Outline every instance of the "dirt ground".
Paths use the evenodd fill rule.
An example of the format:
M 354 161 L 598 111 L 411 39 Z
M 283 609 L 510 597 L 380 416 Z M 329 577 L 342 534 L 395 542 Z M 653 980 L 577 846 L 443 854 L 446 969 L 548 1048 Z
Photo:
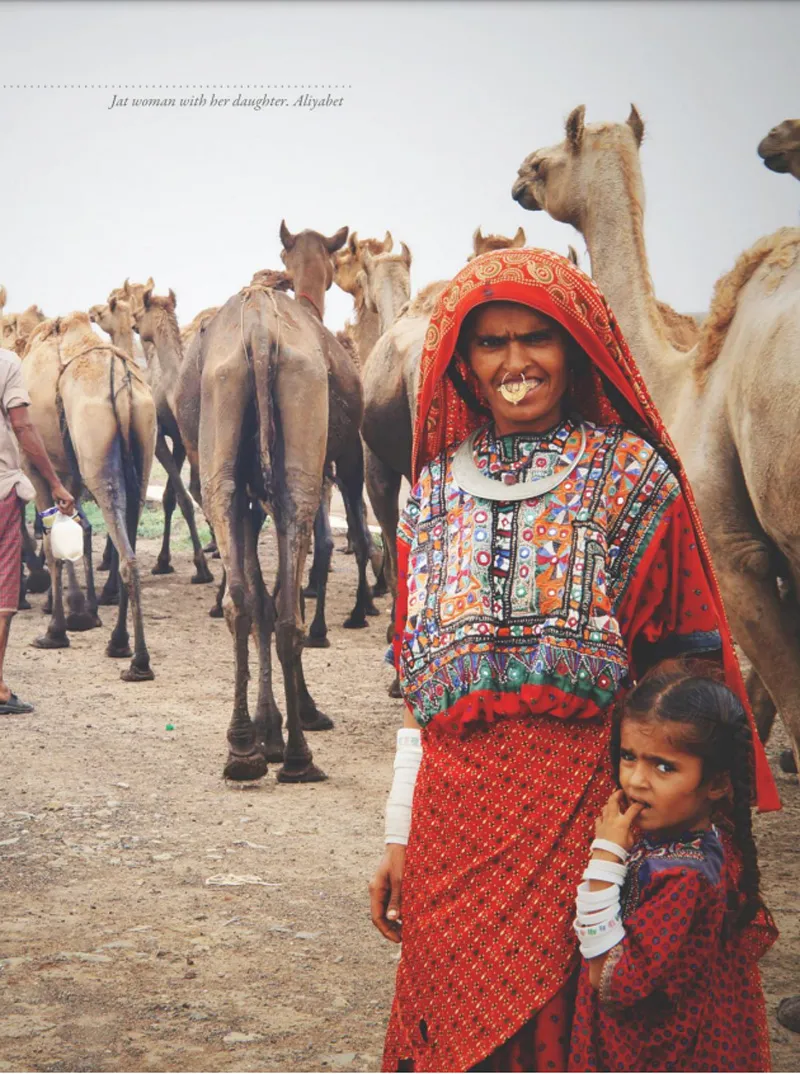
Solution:
M 232 651 L 225 623 L 207 617 L 214 589 L 190 585 L 191 561 L 185 550 L 175 555 L 176 574 L 151 577 L 158 541 L 141 541 L 146 635 L 157 679 L 144 685 L 120 682 L 121 664 L 104 656 L 114 610 L 102 609 L 103 628 L 73 636 L 70 650 L 43 652 L 28 645 L 44 629 L 40 598 L 14 621 L 7 670 L 12 687 L 38 707 L 33 717 L 2 717 L 0 844 L 0 1069 L 48 1071 L 378 1070 L 398 951 L 379 937 L 369 921 L 366 884 L 381 852 L 383 811 L 401 705 L 386 695 L 391 672 L 382 662 L 388 601 L 366 631 L 344 631 L 341 626 L 356 587 L 353 559 L 335 552 L 329 604 L 330 649 L 305 652 L 306 679 L 320 707 L 335 719 L 335 730 L 310 736 L 316 759 L 331 779 L 309 786 L 278 786 L 272 772 L 256 786 L 226 785 L 221 778 L 231 701 Z M 757 820 L 766 894 L 783 934 L 763 965 L 776 1071 L 800 1069 L 800 1037 L 778 1027 L 774 1013 L 780 997 L 800 991 L 798 952 L 800 789 L 791 777 L 778 775 L 785 810 Z M 208 879 L 229 874 L 259 878 L 264 885 L 215 886 Z M 261 548 L 267 569 L 274 561 L 271 541 L 264 537 Z M 776 733 L 769 749 L 773 763 L 785 739 Z

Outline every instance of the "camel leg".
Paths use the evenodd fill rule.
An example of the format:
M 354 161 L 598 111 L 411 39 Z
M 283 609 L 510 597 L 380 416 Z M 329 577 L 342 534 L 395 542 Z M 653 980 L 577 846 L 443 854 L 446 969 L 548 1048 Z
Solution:
M 358 567 L 358 586 L 355 606 L 343 625 L 348 629 L 358 629 L 368 626 L 366 615 L 377 615 L 370 588 L 367 582 L 366 571 L 369 555 L 369 532 L 367 527 L 363 497 L 364 479 L 364 465 L 362 444 L 360 436 L 356 436 L 346 455 L 337 459 L 337 483 L 343 498 L 349 531 L 352 535 Z
M 276 778 L 281 782 L 314 782 L 323 780 L 327 777 L 313 762 L 312 753 L 306 741 L 300 718 L 300 695 L 299 684 L 302 673 L 302 632 L 299 613 L 300 584 L 309 542 L 309 524 L 305 533 L 293 518 L 287 527 L 279 517 L 276 521 L 279 553 L 279 572 L 280 584 L 278 592 L 276 646 L 283 673 L 286 698 L 287 726 L 287 741 L 283 764 Z
M 716 504 L 725 504 L 725 513 L 708 533 L 718 579 L 733 633 L 781 714 L 792 744 L 796 765 L 800 759 L 800 649 L 796 643 L 800 633 L 800 607 L 793 592 L 780 596 L 776 567 L 781 557 L 757 522 L 740 477 L 739 482 L 722 490 L 713 489 Z M 703 486 L 702 492 L 708 496 L 709 490 Z
M 110 537 L 107 536 L 101 561 L 97 569 L 102 572 L 108 571 L 111 567 L 113 555 L 114 547 Z
M 39 637 L 33 642 L 33 646 L 40 649 L 55 649 L 69 647 L 70 642 L 66 632 L 66 623 L 63 602 L 63 561 L 54 559 L 49 548 L 49 537 L 46 541 L 46 554 L 50 568 L 51 576 L 52 616 L 45 635 Z
M 223 600 L 226 590 L 226 573 L 223 566 L 220 582 L 216 593 L 215 602 L 209 612 L 209 616 L 213 618 L 224 618 L 223 604 Z
M 181 440 L 173 440 L 174 448 L 171 452 L 162 433 L 159 433 L 156 446 L 156 455 L 166 471 L 169 479 L 164 495 L 164 510 L 165 514 L 164 535 L 162 546 L 156 565 L 153 569 L 153 574 L 171 573 L 173 569 L 170 563 L 170 550 L 169 546 L 172 514 L 177 502 L 188 525 L 193 547 L 196 572 L 191 580 L 195 585 L 214 581 L 207 565 L 197 531 L 193 504 L 184 486 L 180 472 L 186 453 Z
M 116 547 L 115 547 L 109 536 L 107 540 L 111 542 L 111 551 L 109 559 L 109 572 L 107 578 L 100 595 L 98 603 L 103 606 L 115 606 L 119 604 L 120 595 L 119 576 L 119 558 Z
M 384 563 L 388 584 L 393 597 L 389 623 L 387 627 L 387 642 L 391 644 L 394 632 L 395 608 L 397 579 L 396 540 L 399 512 L 398 499 L 402 480 L 402 476 L 388 467 L 367 447 L 366 452 L 366 485 L 373 511 L 381 528 L 384 547 Z M 389 696 L 396 698 L 401 697 L 398 675 L 396 674 L 388 690 Z
M 259 662 L 259 685 L 255 719 L 256 738 L 263 745 L 267 763 L 281 763 L 284 757 L 285 745 L 282 730 L 282 716 L 275 701 L 272 683 L 272 661 L 271 644 L 276 622 L 275 605 L 265 586 L 257 552 L 257 543 L 262 520 L 258 518 L 256 512 L 251 509 L 249 519 L 252 536 L 247 537 L 245 548 L 245 565 L 248 576 L 253 582 L 253 603 L 255 614 L 254 631 L 258 648 Z
M 29 531 L 23 514 L 21 521 L 23 544 L 23 560 L 28 572 L 27 584 L 25 590 L 30 593 L 41 593 L 46 592 L 50 585 L 50 574 L 46 566 L 45 558 L 37 553 L 36 542 Z
M 306 647 L 326 648 L 330 646 L 327 634 L 325 615 L 328 575 L 334 544 L 331 531 L 328 505 L 323 497 L 314 519 L 314 553 L 312 571 L 316 601 L 315 614 L 304 643 Z M 306 589 L 302 595 L 310 595 Z
M 95 590 L 92 563 L 92 530 L 91 525 L 82 510 L 78 509 L 80 524 L 83 530 L 83 562 L 86 590 L 85 597 L 78 581 L 76 567 L 71 563 L 67 563 L 68 589 L 67 601 L 69 612 L 66 621 L 67 631 L 81 632 L 100 627 L 102 623 L 98 615 L 98 604 Z

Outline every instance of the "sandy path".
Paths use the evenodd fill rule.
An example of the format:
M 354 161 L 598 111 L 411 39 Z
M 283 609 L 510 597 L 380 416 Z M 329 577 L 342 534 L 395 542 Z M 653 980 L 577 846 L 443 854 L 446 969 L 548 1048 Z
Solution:
M 279 787 L 272 772 L 256 787 L 225 786 L 220 777 L 230 708 L 232 657 L 226 625 L 207 618 L 213 588 L 190 586 L 190 555 L 179 552 L 174 576 L 150 576 L 158 544 L 142 541 L 147 638 L 157 679 L 145 685 L 120 682 L 120 664 L 102 655 L 113 622 L 112 609 L 103 609 L 104 628 L 73 637 L 69 651 L 39 652 L 26 644 L 42 629 L 41 598 L 14 622 L 8 672 L 15 689 L 38 705 L 35 717 L 3 718 L 0 819 L 0 1070 L 377 1070 L 398 950 L 378 938 L 367 917 L 366 882 L 381 850 L 382 815 L 400 709 L 385 693 L 391 674 L 383 663 L 385 615 L 361 632 L 339 627 L 352 602 L 355 579 L 353 558 L 335 553 L 330 605 L 331 648 L 306 652 L 307 679 L 315 698 L 337 723 L 333 732 L 311 736 L 316 760 L 332 778 L 322 785 Z M 776 1070 L 798 1070 L 800 1039 L 777 1026 L 773 1012 L 780 996 L 800 990 L 797 968 L 800 788 L 780 776 L 786 809 L 758 823 L 770 902 L 783 931 L 782 941 L 764 962 Z M 273 886 L 213 887 L 204 882 L 214 874 L 254 874 Z M 272 561 L 269 541 L 263 542 L 265 560 Z

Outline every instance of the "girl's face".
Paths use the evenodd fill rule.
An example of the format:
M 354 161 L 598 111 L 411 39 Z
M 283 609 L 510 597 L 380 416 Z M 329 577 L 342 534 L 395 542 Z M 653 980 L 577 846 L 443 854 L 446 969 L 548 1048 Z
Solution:
M 673 741 L 680 741 L 681 725 L 659 721 L 645 722 L 623 718 L 620 731 L 621 739 L 619 777 L 621 787 L 629 802 L 640 802 L 645 806 L 635 822 L 643 832 L 668 837 L 680 835 L 683 831 L 709 828 L 715 802 L 726 795 L 728 784 L 726 775 L 716 776 L 703 783 L 703 763 L 701 759 L 673 745 Z
M 465 357 L 478 379 L 482 393 L 492 412 L 498 436 L 516 432 L 541 432 L 551 428 L 563 418 L 563 401 L 568 386 L 567 335 L 553 320 L 521 304 L 497 301 L 478 307 L 472 316 Z M 514 403 L 504 398 L 499 389 L 503 383 L 523 386 L 527 389 L 521 401 Z

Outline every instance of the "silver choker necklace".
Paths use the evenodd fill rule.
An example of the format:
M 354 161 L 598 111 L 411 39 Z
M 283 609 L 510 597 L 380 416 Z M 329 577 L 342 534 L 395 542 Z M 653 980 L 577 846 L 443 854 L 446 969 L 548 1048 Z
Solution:
M 474 459 L 474 448 L 475 440 L 482 430 L 476 430 L 460 445 L 453 456 L 452 467 L 452 475 L 455 482 L 463 491 L 478 498 L 504 502 L 530 500 L 550 492 L 560 485 L 574 472 L 585 452 L 587 438 L 585 426 L 582 422 L 579 426 L 581 433 L 581 445 L 573 461 L 564 469 L 547 477 L 506 485 L 485 475 L 477 466 Z M 563 453 L 559 458 L 564 459 Z

